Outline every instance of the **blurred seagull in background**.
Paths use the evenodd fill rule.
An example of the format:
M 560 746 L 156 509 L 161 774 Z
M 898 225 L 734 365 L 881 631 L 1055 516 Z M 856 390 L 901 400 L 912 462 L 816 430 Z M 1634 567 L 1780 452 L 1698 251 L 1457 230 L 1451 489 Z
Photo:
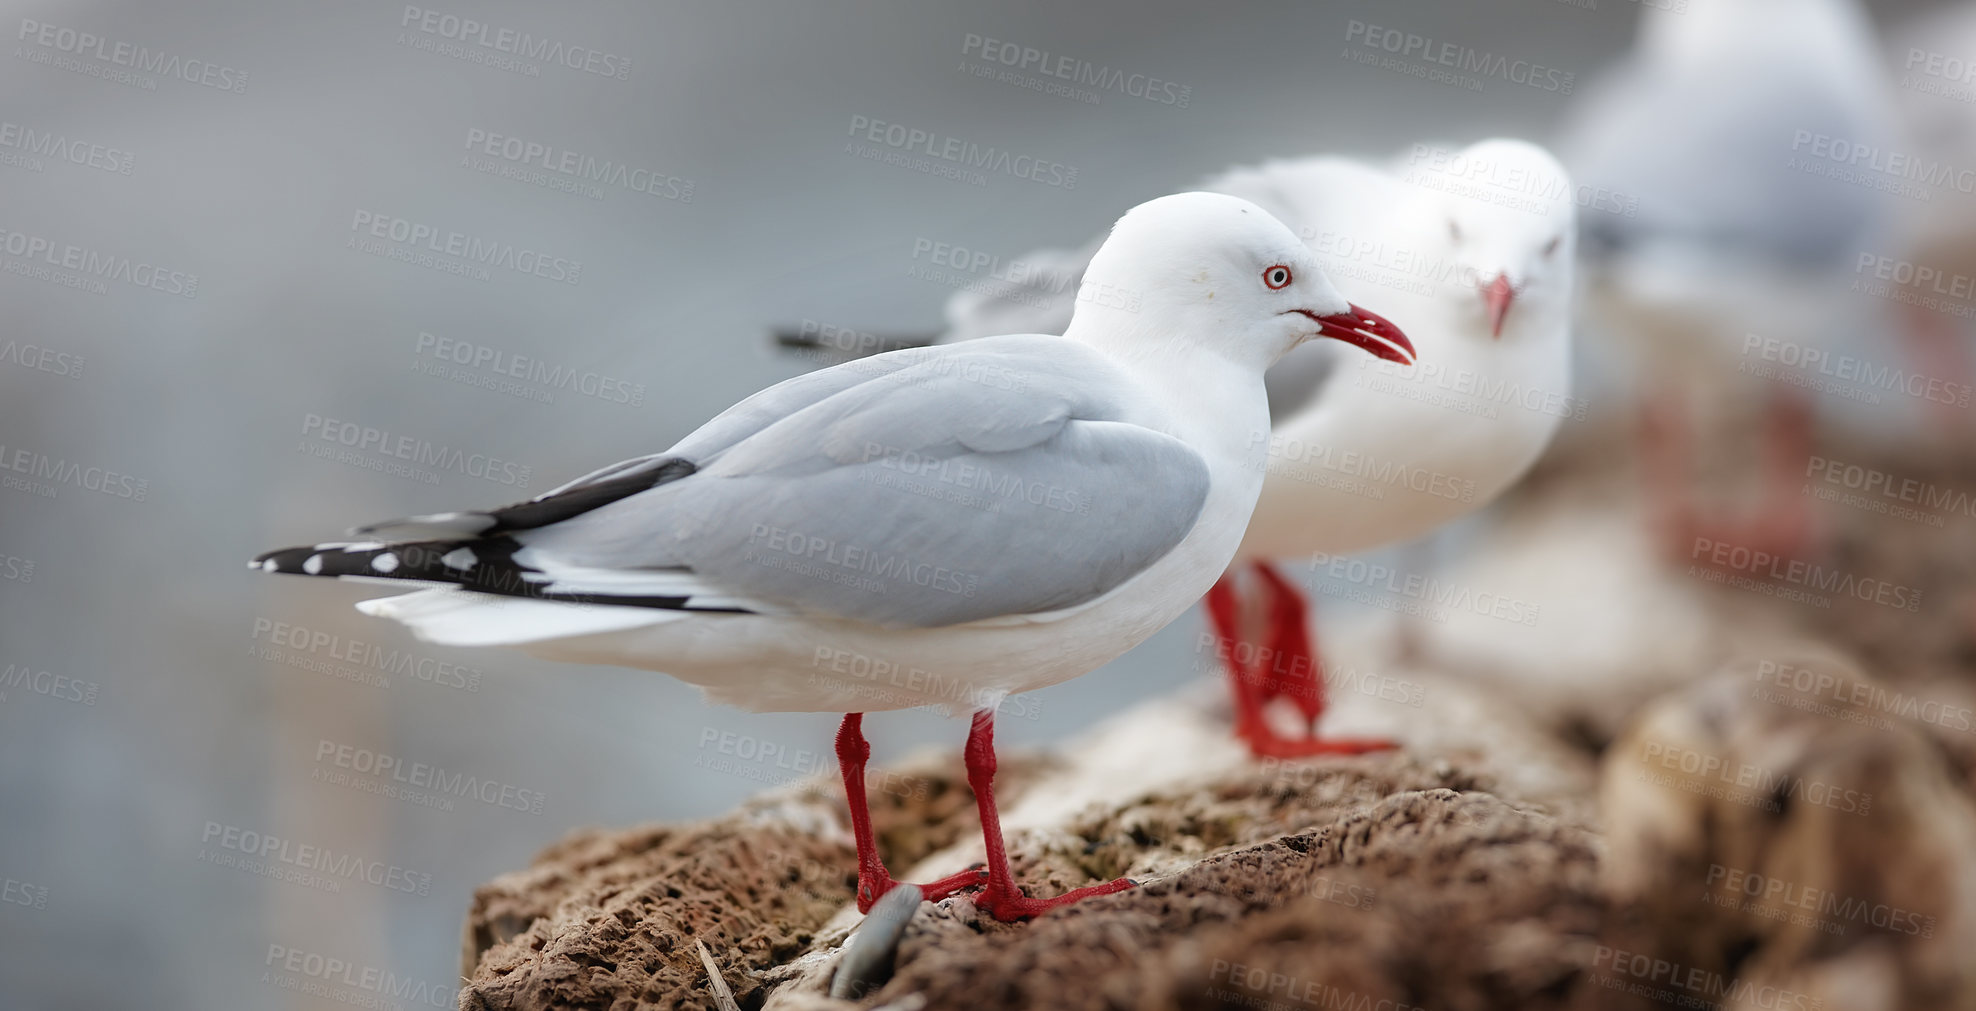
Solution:
M 1321 659 L 1314 645 L 1309 597 L 1277 563 L 1322 554 L 1354 553 L 1414 540 L 1491 502 L 1533 464 L 1571 407 L 1569 365 L 1575 204 L 1570 180 L 1555 158 L 1536 144 L 1494 138 L 1461 149 L 1417 143 L 1385 168 L 1344 157 L 1316 156 L 1232 169 L 1204 181 L 1202 189 L 1250 199 L 1296 231 L 1341 292 L 1354 301 L 1377 302 L 1422 348 L 1421 363 L 1346 369 L 1328 346 L 1306 344 L 1268 372 L 1271 427 L 1253 434 L 1268 445 L 1267 479 L 1234 567 L 1208 593 L 1205 605 L 1228 668 L 1238 734 L 1260 758 L 1360 752 L 1393 746 L 1381 739 L 1321 737 L 1314 731 L 1326 705 Z M 1006 289 L 958 292 L 946 305 L 948 329 L 933 340 L 944 345 L 1011 328 L 1060 333 L 1081 303 L 1113 293 L 1064 283 L 1084 276 L 1096 242 L 1075 250 L 1046 250 L 1024 255 L 1021 276 Z M 1279 698 L 1301 713 L 1301 732 L 1287 735 L 1274 728 L 1266 710 Z M 1246 569 L 1260 592 L 1242 600 Z M 1259 616 L 1263 635 L 1247 634 Z
M 1216 190 L 1250 196 L 1299 229 L 1341 291 L 1352 300 L 1376 300 L 1422 349 L 1419 365 L 1348 368 L 1325 348 L 1301 348 L 1269 375 L 1273 428 L 1268 475 L 1233 570 L 1208 593 L 1206 608 L 1230 662 L 1238 732 L 1261 757 L 1368 751 L 1391 742 L 1318 736 L 1314 728 L 1325 707 L 1322 660 L 1313 644 L 1309 601 L 1278 563 L 1369 550 L 1416 540 L 1496 499 L 1533 465 L 1573 406 L 1570 377 L 1575 207 L 1570 179 L 1549 152 L 1526 142 L 1494 138 L 1461 149 L 1417 144 L 1388 170 L 1340 157 L 1274 162 L 1221 176 Z M 1243 614 L 1235 574 L 1246 564 L 1263 590 L 1267 642 L 1241 649 Z M 1284 696 L 1305 716 L 1302 736 L 1281 736 L 1268 723 L 1263 706 Z
M 1730 540 L 1781 557 L 1804 558 L 1817 550 L 1811 512 L 1799 488 L 1811 447 L 1812 412 L 1804 397 L 1782 384 L 1756 382 L 1781 357 L 1871 355 L 1887 334 L 1857 317 L 1858 257 L 1878 247 L 1892 220 L 1890 198 L 1849 153 L 1890 149 L 1894 111 L 1869 20 L 1852 0 L 1696 0 L 1680 11 L 1643 6 L 1637 42 L 1630 56 L 1583 92 L 1568 114 L 1557 145 L 1578 182 L 1608 198 L 1585 216 L 1589 311 L 1593 323 L 1630 345 L 1644 382 L 1643 463 L 1651 516 L 1672 555 L 1686 557 L 1696 536 Z M 1695 502 L 1689 429 L 1697 405 L 1711 434 L 1725 433 L 1741 418 L 1727 417 L 1742 402 L 1766 402 L 1762 500 L 1747 529 L 1701 519 Z
M 1026 918 L 1078 899 L 1132 887 L 1125 878 L 1042 900 L 1023 895 L 1011 876 L 993 795 L 993 716 L 1003 697 L 1078 677 L 1122 654 L 1182 613 L 1217 580 L 1235 552 L 1264 481 L 1268 412 L 1262 374 L 1298 344 L 1325 337 L 1394 362 L 1411 362 L 1414 348 L 1393 324 L 1346 301 L 1294 233 L 1254 204 L 1221 194 L 1189 193 L 1155 199 L 1124 214 L 1091 261 L 1083 284 L 1132 294 L 1129 308 L 1108 297 L 1081 301 L 1063 336 L 1019 335 L 893 352 L 796 377 L 741 401 L 664 452 L 621 462 L 513 507 L 420 516 L 358 529 L 363 540 L 270 551 L 252 563 L 264 571 L 424 584 L 432 588 L 360 603 L 364 612 L 401 621 L 426 640 L 451 645 L 511 645 L 548 659 L 656 669 L 702 687 L 711 699 L 755 710 L 846 712 L 836 743 L 859 857 L 858 907 L 865 912 L 895 885 L 878 856 L 866 805 L 861 713 L 932 705 L 975 709 L 964 757 L 982 822 L 988 864 L 923 886 L 929 900 L 978 886 L 977 906 L 1003 921 Z M 829 676 L 819 655 L 847 655 L 933 676 L 895 683 Z
M 1976 385 L 1976 369 L 1965 346 L 1971 333 L 1967 320 L 1976 296 L 1976 204 L 1976 3 L 1964 3 L 1928 11 L 1891 31 L 1891 66 L 1898 72 L 1896 98 L 1909 162 L 1917 174 L 1932 182 L 1927 200 L 1902 200 L 1896 226 L 1896 270 L 1908 264 L 1918 297 L 1902 303 L 1903 331 L 1915 360 L 1931 375 L 1958 387 L 1953 394 L 1930 399 L 1935 419 L 1957 436 L 1966 428 L 1971 387 Z

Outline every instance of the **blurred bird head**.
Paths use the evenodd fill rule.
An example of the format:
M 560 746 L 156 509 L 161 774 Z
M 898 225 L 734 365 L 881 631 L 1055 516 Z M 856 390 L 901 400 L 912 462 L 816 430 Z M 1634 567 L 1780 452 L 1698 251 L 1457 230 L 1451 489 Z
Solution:
M 1415 349 L 1399 329 L 1376 314 L 1349 303 L 1330 282 L 1309 249 L 1287 226 L 1252 202 L 1220 193 L 1188 192 L 1159 198 L 1135 207 L 1120 218 L 1084 273 L 1069 336 L 1125 342 L 1150 350 L 1177 342 L 1206 343 L 1233 358 L 1267 367 L 1297 345 L 1316 338 L 1337 339 L 1386 360 L 1412 365 Z
M 1473 331 L 1497 339 L 1518 332 L 1520 322 L 1569 303 L 1576 230 L 1573 185 L 1561 164 L 1545 149 L 1524 141 L 1492 138 L 1438 160 L 1413 178 L 1438 197 L 1428 203 L 1440 222 L 1427 222 L 1428 229 L 1437 229 L 1453 255 L 1449 283 L 1474 290 L 1474 299 L 1462 312 L 1462 321 L 1474 323 Z

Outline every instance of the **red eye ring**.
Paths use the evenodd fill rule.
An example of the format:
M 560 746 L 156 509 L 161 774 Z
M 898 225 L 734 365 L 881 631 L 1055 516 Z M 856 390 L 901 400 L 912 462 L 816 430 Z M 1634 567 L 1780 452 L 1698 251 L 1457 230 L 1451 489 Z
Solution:
M 1272 290 L 1279 290 L 1291 283 L 1293 276 L 1291 269 L 1286 265 L 1278 264 L 1265 268 L 1261 275 L 1266 286 Z

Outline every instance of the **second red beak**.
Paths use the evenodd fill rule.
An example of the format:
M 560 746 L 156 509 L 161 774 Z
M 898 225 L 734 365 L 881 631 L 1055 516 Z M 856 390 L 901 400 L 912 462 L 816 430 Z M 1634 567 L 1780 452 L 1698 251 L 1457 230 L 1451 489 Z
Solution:
M 1505 320 L 1514 298 L 1514 290 L 1506 274 L 1500 275 L 1482 290 L 1483 297 L 1488 315 L 1493 337 L 1499 338 Z

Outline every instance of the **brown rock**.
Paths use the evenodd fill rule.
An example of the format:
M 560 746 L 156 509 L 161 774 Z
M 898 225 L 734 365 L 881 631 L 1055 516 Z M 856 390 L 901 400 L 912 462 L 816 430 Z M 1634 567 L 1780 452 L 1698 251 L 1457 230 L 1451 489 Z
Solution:
M 1601 799 L 1610 849 L 1604 872 L 1616 908 L 1592 970 L 1599 996 L 1586 1007 L 1637 1008 L 1698 998 L 1736 1008 L 1950 1009 L 1976 1007 L 1976 815 L 1943 749 L 1881 686 L 1832 655 L 1805 653 L 1746 662 L 1655 704 L 1606 756 Z

